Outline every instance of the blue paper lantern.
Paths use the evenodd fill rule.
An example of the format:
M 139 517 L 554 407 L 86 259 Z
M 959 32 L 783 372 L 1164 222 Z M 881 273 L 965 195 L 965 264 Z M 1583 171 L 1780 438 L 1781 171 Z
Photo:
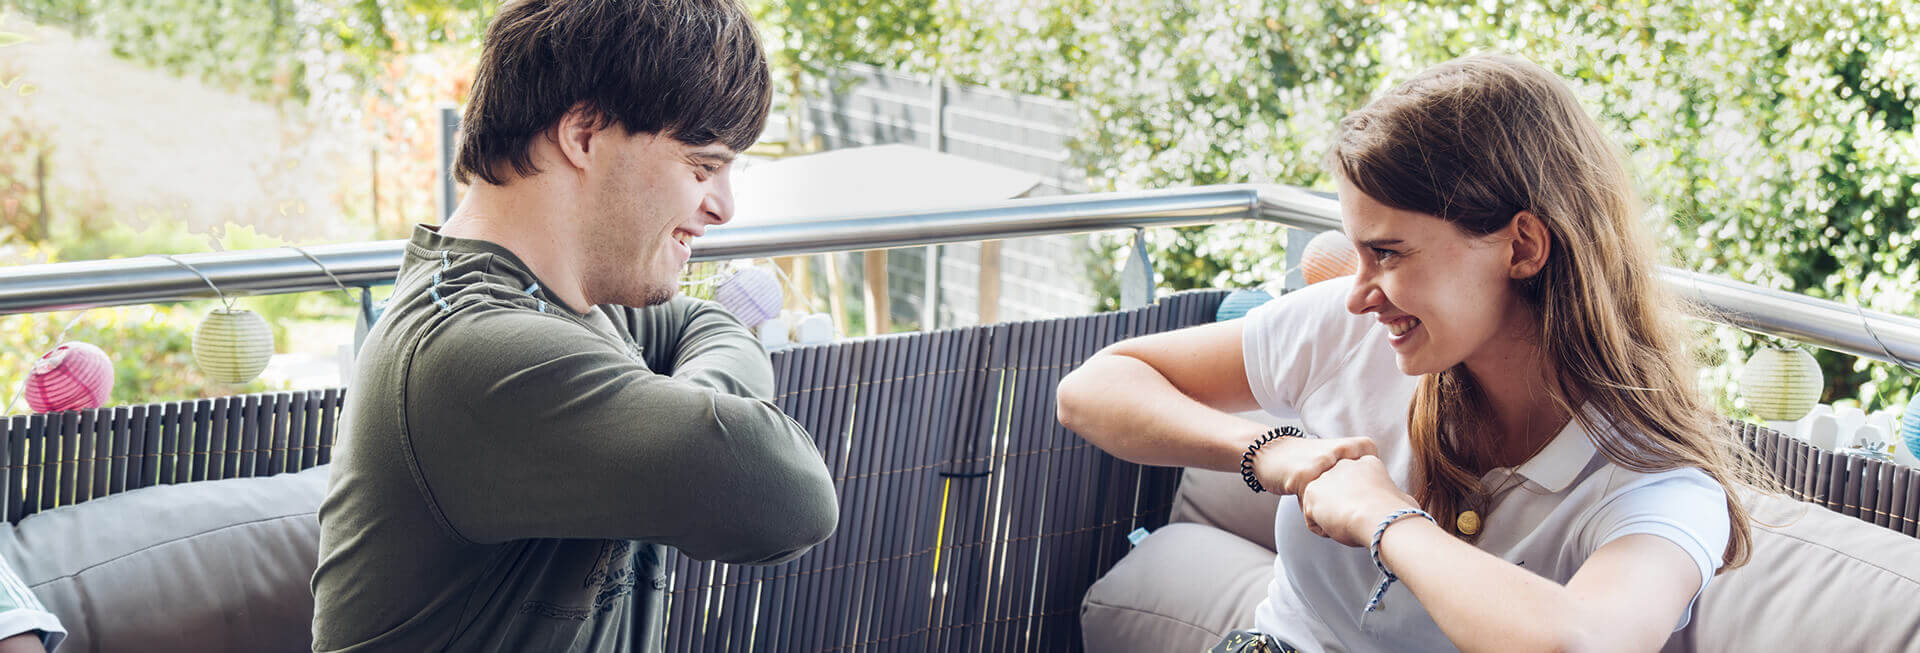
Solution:
M 1908 451 L 1920 451 L 1920 393 L 1917 393 L 1907 406 L 1904 412 L 1899 436 L 1905 443 Z
M 1224 321 L 1243 317 L 1251 310 L 1273 299 L 1272 295 L 1263 290 L 1255 289 L 1238 289 L 1230 293 L 1219 306 L 1216 312 L 1216 321 Z

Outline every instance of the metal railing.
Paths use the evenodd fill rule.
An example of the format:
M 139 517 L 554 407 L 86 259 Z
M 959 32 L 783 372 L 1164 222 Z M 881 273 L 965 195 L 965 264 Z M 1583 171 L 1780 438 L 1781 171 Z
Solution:
M 1186 226 L 1255 219 L 1313 231 L 1340 228 L 1338 202 L 1297 188 L 1278 185 L 1225 185 L 1143 192 L 1091 194 L 1015 200 L 962 209 L 873 214 L 837 220 L 754 227 L 716 227 L 695 244 L 694 261 L 704 261 L 902 247 L 1120 229 Z M 1698 304 L 1705 319 L 1868 358 L 1911 365 L 1920 362 L 1920 320 L 1668 267 L 1662 277 L 1683 297 Z M 174 261 L 157 257 L 30 265 L 0 269 L 0 315 L 116 305 L 170 302 L 213 297 L 206 280 Z M 401 262 L 404 240 L 306 247 L 312 259 L 290 248 L 179 255 L 172 257 L 191 265 L 229 295 L 270 294 L 337 289 L 336 282 L 363 287 L 391 283 Z

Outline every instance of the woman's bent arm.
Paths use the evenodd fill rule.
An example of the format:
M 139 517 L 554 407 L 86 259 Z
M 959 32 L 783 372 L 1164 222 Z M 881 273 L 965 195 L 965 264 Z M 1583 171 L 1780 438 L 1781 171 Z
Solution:
M 1061 381 L 1056 392 L 1059 422 L 1115 456 L 1140 464 L 1192 467 L 1235 472 L 1246 446 L 1271 427 L 1226 412 L 1258 409 L 1248 383 L 1241 348 L 1241 319 L 1128 339 L 1106 347 Z

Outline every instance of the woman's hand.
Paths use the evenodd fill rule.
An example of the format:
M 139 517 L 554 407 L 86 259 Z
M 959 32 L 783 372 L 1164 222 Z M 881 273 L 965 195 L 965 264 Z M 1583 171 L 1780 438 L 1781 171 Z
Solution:
M 1300 495 L 1301 508 L 1309 529 L 1314 533 L 1352 547 L 1366 547 L 1380 521 L 1396 510 L 1419 507 L 1414 499 L 1398 487 L 1389 476 L 1383 462 L 1377 456 L 1367 455 L 1352 459 L 1340 460 L 1308 483 Z
M 1362 437 L 1343 438 L 1279 438 L 1263 446 L 1254 458 L 1254 472 L 1256 477 L 1271 493 L 1298 495 L 1310 483 L 1344 459 L 1356 459 L 1365 456 L 1378 456 L 1374 440 Z

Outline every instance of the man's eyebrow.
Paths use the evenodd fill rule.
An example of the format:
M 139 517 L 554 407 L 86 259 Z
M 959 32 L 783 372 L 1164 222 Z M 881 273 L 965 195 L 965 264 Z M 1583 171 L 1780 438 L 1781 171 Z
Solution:
M 724 150 L 703 150 L 691 153 L 688 157 L 698 160 L 703 160 L 722 165 L 729 163 L 735 159 L 735 153 Z
M 1395 238 L 1383 238 L 1381 239 L 1372 239 L 1360 241 L 1357 243 L 1363 247 L 1372 248 L 1401 245 L 1403 240 Z

